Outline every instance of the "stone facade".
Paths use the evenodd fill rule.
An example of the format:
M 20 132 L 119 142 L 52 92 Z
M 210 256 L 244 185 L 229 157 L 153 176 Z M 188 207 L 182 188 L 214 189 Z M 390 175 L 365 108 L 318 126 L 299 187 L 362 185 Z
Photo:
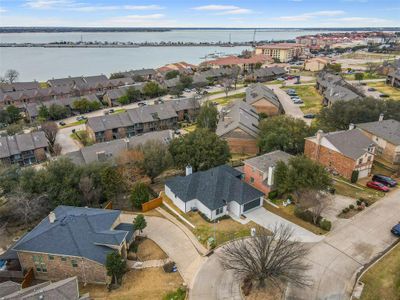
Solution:
M 106 284 L 110 282 L 110 279 L 107 273 L 105 266 L 97 262 L 86 259 L 81 257 L 50 255 L 42 253 L 26 252 L 18 251 L 18 256 L 22 269 L 26 269 L 33 268 L 35 278 L 41 280 L 49 280 L 56 281 L 77 275 L 79 282 L 88 283 Z M 47 271 L 43 273 L 43 267 Z

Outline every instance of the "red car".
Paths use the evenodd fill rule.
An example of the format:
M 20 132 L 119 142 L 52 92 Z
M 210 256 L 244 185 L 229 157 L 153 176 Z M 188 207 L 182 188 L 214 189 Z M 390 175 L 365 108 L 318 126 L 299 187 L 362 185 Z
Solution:
M 366 183 L 367 187 L 377 190 L 385 192 L 389 192 L 390 189 L 386 186 L 381 183 L 374 181 L 370 181 Z

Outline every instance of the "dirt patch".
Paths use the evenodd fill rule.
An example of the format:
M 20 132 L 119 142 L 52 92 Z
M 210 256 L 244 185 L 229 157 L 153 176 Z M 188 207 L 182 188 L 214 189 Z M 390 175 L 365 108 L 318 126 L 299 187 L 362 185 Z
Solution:
M 272 284 L 273 283 L 268 283 L 266 287 L 261 289 L 253 288 L 252 289 L 250 295 L 244 297 L 245 300 L 279 300 L 283 299 L 284 295 L 285 288 L 284 286 L 278 287 Z
M 167 259 L 167 256 L 163 250 L 153 241 L 151 239 L 145 238 L 140 238 L 137 242 L 135 241 L 138 245 L 137 257 L 142 261 L 151 260 Z
M 86 287 L 80 286 L 80 293 L 83 294 L 89 292 L 91 299 L 102 299 L 125 300 L 135 299 L 158 300 L 162 299 L 165 294 L 169 292 L 174 291 L 183 285 L 183 281 L 178 272 L 174 273 L 166 273 L 160 268 L 151 268 L 147 269 L 130 271 L 124 275 L 122 285 L 118 289 L 108 292 L 107 287 L 103 285 L 98 285 L 88 284 Z

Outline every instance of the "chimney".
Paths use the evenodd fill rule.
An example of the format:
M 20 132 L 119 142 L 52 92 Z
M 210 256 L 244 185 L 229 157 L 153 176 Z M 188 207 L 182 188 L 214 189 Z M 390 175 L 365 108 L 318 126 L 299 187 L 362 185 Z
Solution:
M 350 123 L 349 126 L 349 130 L 353 130 L 355 127 L 356 126 L 352 123 Z
M 101 152 L 96 152 L 97 158 L 98 161 L 103 162 L 101 161 L 106 161 L 106 155 L 105 151 L 99 151 Z
M 192 173 L 192 167 L 189 165 L 187 165 L 186 168 L 186 176 L 193 174 Z
M 379 122 L 382 122 L 384 118 L 384 114 L 382 112 L 379 117 Z
M 316 136 L 316 141 L 318 145 L 320 145 L 323 133 L 323 132 L 322 130 L 318 130 Z
M 54 212 L 52 211 L 51 211 L 48 216 L 49 217 L 49 221 L 50 223 L 54 223 L 56 220 L 56 216 Z
M 270 187 L 271 186 L 274 184 L 274 174 L 275 166 L 270 166 L 268 169 L 268 176 L 267 183 Z
M 126 147 L 127 150 L 131 149 L 130 148 L 130 142 L 129 138 L 125 138 L 124 140 Z

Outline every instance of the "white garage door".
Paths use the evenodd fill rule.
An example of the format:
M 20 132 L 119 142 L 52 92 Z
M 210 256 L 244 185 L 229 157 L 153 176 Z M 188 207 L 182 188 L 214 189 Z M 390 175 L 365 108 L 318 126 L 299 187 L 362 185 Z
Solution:
M 358 178 L 360 179 L 361 178 L 367 177 L 369 174 L 369 169 L 363 169 L 365 170 L 361 170 L 360 169 L 359 174 Z

